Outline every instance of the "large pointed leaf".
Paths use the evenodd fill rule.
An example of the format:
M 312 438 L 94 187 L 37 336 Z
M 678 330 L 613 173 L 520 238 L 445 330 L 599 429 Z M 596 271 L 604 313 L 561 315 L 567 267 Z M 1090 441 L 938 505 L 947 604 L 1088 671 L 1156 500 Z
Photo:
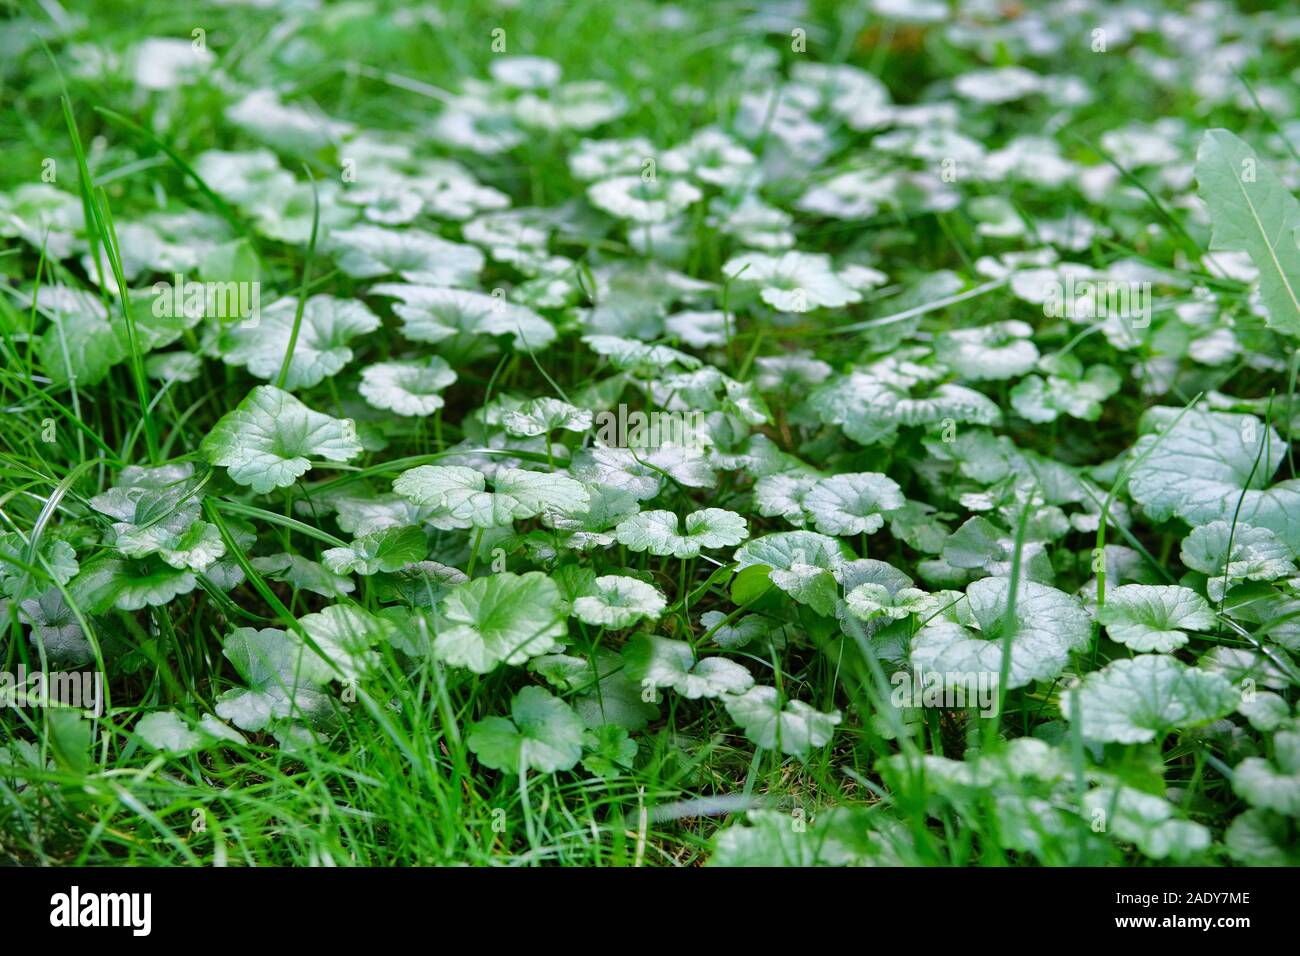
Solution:
M 1245 251 L 1259 271 L 1260 290 L 1272 327 L 1300 337 L 1300 251 L 1296 233 L 1300 226 L 1300 203 L 1245 142 L 1225 129 L 1211 129 L 1204 134 L 1197 152 L 1196 173 L 1201 198 L 1208 204 L 1213 227 L 1210 250 Z

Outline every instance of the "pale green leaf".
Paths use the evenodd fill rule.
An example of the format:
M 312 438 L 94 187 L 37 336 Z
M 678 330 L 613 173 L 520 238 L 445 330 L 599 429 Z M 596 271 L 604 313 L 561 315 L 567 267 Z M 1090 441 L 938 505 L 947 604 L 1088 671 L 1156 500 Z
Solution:
M 312 467 L 311 458 L 342 462 L 361 454 L 362 450 L 351 419 L 336 419 L 312 410 L 290 394 L 268 384 L 254 388 L 236 408 L 221 418 L 201 443 L 200 450 L 211 463 L 227 467 L 232 479 L 260 494 L 291 485 Z

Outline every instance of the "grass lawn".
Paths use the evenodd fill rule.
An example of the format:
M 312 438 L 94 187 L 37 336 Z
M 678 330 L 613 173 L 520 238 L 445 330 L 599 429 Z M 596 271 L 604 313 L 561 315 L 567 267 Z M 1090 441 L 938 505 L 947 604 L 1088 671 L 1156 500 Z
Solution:
M 1300 352 L 1300 18 L 1262 2 L 1003 3 L 986 0 L 711 2 L 97 2 L 5 0 L 0 51 L 0 862 L 45 865 L 1295 865 L 1300 863 L 1300 479 L 1292 449 Z

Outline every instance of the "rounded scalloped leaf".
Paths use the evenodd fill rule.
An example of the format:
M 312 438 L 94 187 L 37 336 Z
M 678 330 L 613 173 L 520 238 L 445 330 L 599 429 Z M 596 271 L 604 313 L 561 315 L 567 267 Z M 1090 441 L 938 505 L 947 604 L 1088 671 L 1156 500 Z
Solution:
M 394 572 L 425 558 L 428 550 L 424 533 L 419 528 L 404 527 L 386 529 L 357 537 L 349 546 L 327 549 L 322 554 L 322 562 L 333 574 L 342 575 L 356 573 L 367 576 L 383 572 Z
M 992 323 L 982 326 L 949 330 L 937 336 L 935 345 L 936 357 L 968 380 L 981 381 L 1005 380 L 1029 373 L 1035 368 L 1039 358 L 1039 351 L 1032 341 L 1033 327 L 1019 319 Z
M 949 675 L 985 674 L 995 684 L 1000 679 L 1010 580 L 1004 577 L 989 577 L 972 583 L 967 589 L 965 599 L 956 605 L 957 618 L 964 623 L 938 617 L 913 636 L 910 657 L 914 669 Z M 1023 579 L 1018 591 L 1011 639 L 1007 689 L 1014 689 L 1038 680 L 1050 680 L 1060 675 L 1069 664 L 1070 653 L 1084 649 L 1091 640 L 1091 623 L 1087 613 L 1077 599 L 1052 587 Z
M 579 716 L 570 706 L 540 687 L 529 686 L 522 689 L 511 701 L 511 717 L 488 717 L 471 725 L 466 738 L 467 745 L 481 763 L 490 768 L 518 775 L 531 770 L 547 773 L 569 770 L 576 766 L 582 755 L 585 728 Z
M 174 710 L 151 712 L 140 719 L 133 730 L 153 750 L 170 754 L 183 754 L 213 746 L 223 742 L 241 744 L 246 743 L 244 736 L 206 714 L 197 725 Z
M 584 336 L 582 341 L 596 353 L 605 357 L 617 368 L 623 370 L 649 370 L 660 371 L 675 363 L 689 370 L 697 368 L 703 363 L 697 358 L 668 346 L 647 344 L 637 340 L 610 335 L 596 334 Z
M 1143 435 L 1130 453 L 1138 461 L 1128 479 L 1129 495 L 1157 522 L 1176 515 L 1195 527 L 1219 520 L 1270 529 L 1294 551 L 1300 549 L 1300 478 L 1268 484 L 1286 456 L 1286 445 L 1272 427 L 1266 428 L 1255 416 L 1191 409 L 1174 423 L 1179 410 L 1155 407 L 1142 416 Z
M 744 824 L 738 821 L 718 831 L 715 840 L 715 852 L 706 865 L 713 867 L 789 867 L 886 865 L 892 861 L 886 846 L 874 836 L 864 807 L 832 807 L 807 820 L 780 810 L 749 810 Z M 803 825 L 795 826 L 796 819 Z
M 697 661 L 689 644 L 653 635 L 641 634 L 628 643 L 623 652 L 628 678 L 644 687 L 671 687 L 687 699 L 714 698 L 729 694 L 743 693 L 753 686 L 753 676 L 742 665 L 722 657 L 706 657 Z
M 348 342 L 357 337 L 371 333 L 380 327 L 380 319 L 362 302 L 323 294 L 312 296 L 306 300 L 285 383 L 290 390 L 314 386 L 341 371 L 354 356 Z M 222 337 L 222 358 L 228 364 L 246 366 L 250 374 L 269 381 L 276 379 L 292 338 L 297 306 L 296 298 L 285 297 L 265 308 L 256 320 L 245 320 L 228 329 Z
M 433 414 L 445 404 L 441 392 L 456 381 L 457 375 L 442 357 L 433 356 L 424 361 L 398 361 L 377 363 L 363 368 L 358 390 L 371 406 L 405 416 L 425 416 Z
M 702 549 L 726 547 L 738 544 L 748 536 L 748 531 L 743 517 L 733 512 L 715 508 L 707 508 L 690 514 L 685 518 L 685 535 L 678 533 L 678 515 L 668 511 L 647 511 L 630 516 L 619 523 L 614 532 L 619 543 L 635 551 L 646 551 L 657 556 L 673 556 L 683 560 L 698 556 Z
M 1212 600 L 1219 601 L 1234 582 L 1245 580 L 1270 581 L 1296 572 L 1294 551 L 1274 532 L 1267 528 L 1219 520 L 1193 529 L 1181 544 L 1180 556 L 1184 564 L 1207 575 L 1207 593 Z
M 435 637 L 434 652 L 441 661 L 482 674 L 489 672 L 501 664 L 519 665 L 534 657 L 559 651 L 567 632 L 560 593 L 556 584 L 542 572 L 532 571 L 520 575 L 508 571 L 470 581 L 457 587 L 442 599 L 438 607 L 446 625 Z
M 543 514 L 579 515 L 589 507 L 590 497 L 582 483 L 566 475 L 531 471 L 515 468 L 501 468 L 494 474 L 494 491 L 485 491 L 486 481 L 482 472 L 463 466 L 439 466 L 425 465 L 403 472 L 393 483 L 394 492 L 420 505 L 434 508 L 432 518 L 445 517 L 450 523 L 438 526 L 489 528 L 510 525 L 513 521 Z
M 1060 695 L 1062 713 L 1073 723 L 1080 721 L 1083 737 L 1100 742 L 1141 743 L 1157 740 L 1171 730 L 1207 723 L 1231 712 L 1239 701 L 1239 692 L 1220 674 L 1186 666 L 1174 658 L 1162 655 L 1142 655 L 1134 658 L 1117 660 L 1083 678 L 1077 692 L 1071 691 Z
M 485 262 L 485 255 L 476 247 L 453 242 L 417 229 L 396 230 L 365 224 L 346 229 L 336 229 L 330 237 L 330 247 L 339 269 L 352 278 L 372 278 L 399 273 L 406 281 L 431 286 L 466 286 L 474 284 Z
M 803 498 L 802 506 L 811 516 L 817 531 L 829 535 L 853 535 L 873 533 L 883 527 L 886 513 L 894 511 L 906 503 L 899 485 L 883 474 L 871 472 L 841 474 L 818 481 Z
M 526 401 L 517 408 L 502 412 L 501 425 L 509 434 L 522 437 L 541 436 L 558 429 L 582 433 L 591 427 L 593 414 L 590 410 L 579 408 L 558 399 L 544 397 Z
M 548 347 L 558 335 L 551 322 L 529 309 L 500 297 L 466 289 L 385 283 L 371 287 L 370 294 L 389 296 L 402 300 L 392 308 L 403 321 L 402 333 L 415 342 L 436 343 L 460 334 L 489 336 L 512 335 L 514 348 L 539 351 Z
M 892 593 L 885 585 L 867 582 L 850 589 L 845 596 L 845 602 L 848 609 L 858 620 L 869 621 L 879 619 L 900 620 L 917 611 L 919 602 L 927 597 L 926 593 L 916 588 L 904 587 Z
M 1293 817 L 1300 816 L 1300 729 L 1278 730 L 1273 739 L 1273 756 L 1271 760 L 1260 757 L 1248 757 L 1235 767 L 1233 777 L 1233 790 L 1254 807 Z
M 837 573 L 852 559 L 852 553 L 839 539 L 808 531 L 793 531 L 765 535 L 740 547 L 735 554 L 738 571 L 753 566 L 768 567 L 771 582 L 796 600 L 827 616 L 834 614 L 838 597 Z
M 729 260 L 723 267 L 723 274 L 739 286 L 758 286 L 761 299 L 779 312 L 800 313 L 823 307 L 836 308 L 861 301 L 861 294 L 846 281 L 843 273 L 837 273 L 832 267 L 830 256 L 818 253 L 805 253 L 792 250 L 776 255 L 754 252 L 745 252 Z
M 759 684 L 740 695 L 727 697 L 724 702 L 728 712 L 742 728 L 749 739 L 758 746 L 767 749 L 779 749 L 785 753 L 802 759 L 810 749 L 823 746 L 829 742 L 842 717 L 838 711 L 820 712 L 803 701 L 791 700 L 783 705 L 776 688 Z
M 1211 837 L 1209 830 L 1200 824 L 1174 817 L 1175 809 L 1169 799 L 1129 787 L 1104 785 L 1088 791 L 1083 797 L 1082 812 L 1087 818 L 1107 820 L 1109 830 L 1117 839 L 1135 844 L 1148 857 L 1159 860 L 1167 858 L 1182 860 L 1203 852 L 1210 847 Z
M 1204 597 L 1189 588 L 1173 585 L 1164 586 L 1135 584 L 1126 584 L 1113 589 L 1106 594 L 1106 603 L 1096 611 L 1096 620 L 1105 626 L 1111 639 L 1140 652 L 1172 652 L 1188 642 L 1186 630 L 1203 631 L 1213 627 L 1216 619 L 1212 609 Z
M 865 446 L 888 440 L 900 426 L 940 424 L 944 419 L 979 425 L 995 425 L 1001 421 L 1001 412 L 993 402 L 981 393 L 966 387 L 950 383 L 940 384 L 923 397 L 912 397 L 909 389 L 866 372 L 854 371 L 848 375 L 835 377 L 812 391 L 808 402 L 824 423 L 840 426 L 846 435 Z
M 617 629 L 628 627 L 643 619 L 657 620 L 668 603 L 663 594 L 652 585 L 628 575 L 604 575 L 595 579 L 590 592 L 573 600 L 573 614 L 585 623 Z
M 363 452 L 352 419 L 338 419 L 313 411 L 292 395 L 274 386 L 265 385 L 254 388 L 236 408 L 221 418 L 201 443 L 200 452 L 213 464 L 227 467 L 232 480 L 262 494 L 291 485 L 312 467 L 311 458 L 340 462 L 349 460 Z

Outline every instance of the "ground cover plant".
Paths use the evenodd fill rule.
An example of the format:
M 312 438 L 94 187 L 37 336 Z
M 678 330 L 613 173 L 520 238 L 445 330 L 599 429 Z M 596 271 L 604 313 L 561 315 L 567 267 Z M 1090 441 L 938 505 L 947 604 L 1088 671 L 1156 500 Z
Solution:
M 1300 482 L 1293 449 L 1300 305 L 1299 18 L 1257 3 L 1058 2 L 491 3 L 265 2 L 79 4 L 9 2 L 0 30 L 0 591 L 0 860 L 42 864 L 905 865 L 1298 864 L 1300 806 Z

